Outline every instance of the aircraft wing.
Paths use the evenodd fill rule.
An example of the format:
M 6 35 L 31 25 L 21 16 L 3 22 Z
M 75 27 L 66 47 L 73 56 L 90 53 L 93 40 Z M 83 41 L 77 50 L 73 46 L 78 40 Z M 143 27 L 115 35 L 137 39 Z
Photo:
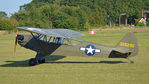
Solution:
M 72 30 L 66 29 L 42 29 L 38 28 L 24 27 L 16 27 L 19 29 L 24 30 L 29 32 L 38 33 L 44 35 L 50 36 L 59 37 L 70 39 L 77 40 L 78 41 L 82 41 L 80 40 L 75 38 L 80 37 L 84 35 L 80 33 Z

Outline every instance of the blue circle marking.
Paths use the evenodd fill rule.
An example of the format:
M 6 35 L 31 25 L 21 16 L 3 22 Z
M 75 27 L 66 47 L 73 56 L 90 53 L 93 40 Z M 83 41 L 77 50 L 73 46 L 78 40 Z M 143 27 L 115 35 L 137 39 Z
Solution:
M 80 51 L 84 51 L 86 55 L 91 56 L 92 56 L 96 53 L 101 53 L 101 49 L 96 49 L 94 45 L 90 44 L 85 47 L 80 47 Z
M 90 44 L 91 45 L 87 45 L 85 48 L 85 51 L 86 55 L 91 56 L 93 56 L 95 54 L 95 50 L 96 50 L 95 46 L 94 46 Z

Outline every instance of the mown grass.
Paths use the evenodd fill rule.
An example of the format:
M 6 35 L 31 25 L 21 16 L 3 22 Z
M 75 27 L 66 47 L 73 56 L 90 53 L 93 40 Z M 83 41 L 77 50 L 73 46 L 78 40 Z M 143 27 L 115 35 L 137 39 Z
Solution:
M 149 33 L 149 29 L 120 29 L 118 30 L 108 30 L 96 31 L 96 35 L 91 35 L 87 34 L 90 32 L 81 32 L 85 34 L 86 35 L 80 38 L 81 39 L 86 40 L 91 42 L 98 43 L 111 46 L 115 46 L 120 39 L 128 32 L 134 32 L 138 39 L 139 47 L 139 53 L 136 57 L 130 58 L 136 63 L 132 64 L 127 60 L 125 59 L 109 59 L 103 58 L 83 57 L 78 57 L 68 56 L 62 59 L 58 60 L 54 62 L 50 62 L 50 60 L 47 60 L 47 63 L 31 67 L 28 66 L 28 59 L 32 58 L 34 57 L 36 53 L 32 51 L 26 49 L 19 46 L 17 46 L 17 50 L 16 54 L 13 53 L 14 43 L 15 34 L 0 34 L 0 83 L 3 84 L 149 84 Z

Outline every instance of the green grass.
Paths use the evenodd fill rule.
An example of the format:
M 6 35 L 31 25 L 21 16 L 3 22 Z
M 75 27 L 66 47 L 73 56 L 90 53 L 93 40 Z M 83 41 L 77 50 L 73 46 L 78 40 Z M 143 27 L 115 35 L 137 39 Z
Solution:
M 49 59 L 48 61 L 47 59 L 48 63 L 42 64 L 36 66 L 30 67 L 28 65 L 28 59 L 32 58 L 34 57 L 36 53 L 32 51 L 26 49 L 19 46 L 17 46 L 17 50 L 16 54 L 13 53 L 14 43 L 15 34 L 0 34 L 0 83 L 3 84 L 149 84 L 149 29 L 125 29 L 121 30 L 112 30 L 100 31 L 96 31 L 96 35 L 91 35 L 87 34 L 90 32 L 81 32 L 85 34 L 85 37 L 81 37 L 81 39 L 93 42 L 111 46 L 115 46 L 120 39 L 124 36 L 126 32 L 134 32 L 138 39 L 139 47 L 139 54 L 135 57 L 131 58 L 135 63 L 133 64 L 129 63 L 129 61 L 125 59 L 107 59 L 103 58 L 83 57 L 74 57 L 68 56 L 65 58 L 58 60 L 54 63 L 51 63 Z

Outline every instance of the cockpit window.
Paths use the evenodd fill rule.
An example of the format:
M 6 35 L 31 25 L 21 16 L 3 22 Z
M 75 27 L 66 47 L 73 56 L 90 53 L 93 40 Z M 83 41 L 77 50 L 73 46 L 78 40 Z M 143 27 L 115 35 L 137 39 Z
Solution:
M 38 34 L 34 34 L 34 37 L 39 40 L 50 43 L 63 44 L 64 44 L 64 39 L 60 37 L 55 37 L 49 36 Z
M 80 44 L 80 42 L 74 41 L 69 39 L 58 37 L 48 36 L 40 34 L 38 34 L 34 33 L 34 37 L 39 40 L 50 43 L 61 44 L 69 45 L 73 45 Z
M 43 37 L 45 36 L 42 35 L 38 36 L 39 41 L 40 40 L 43 40 L 45 38 Z
M 54 43 L 59 44 L 63 44 L 63 42 L 62 38 L 58 37 L 57 36 L 54 40 Z

